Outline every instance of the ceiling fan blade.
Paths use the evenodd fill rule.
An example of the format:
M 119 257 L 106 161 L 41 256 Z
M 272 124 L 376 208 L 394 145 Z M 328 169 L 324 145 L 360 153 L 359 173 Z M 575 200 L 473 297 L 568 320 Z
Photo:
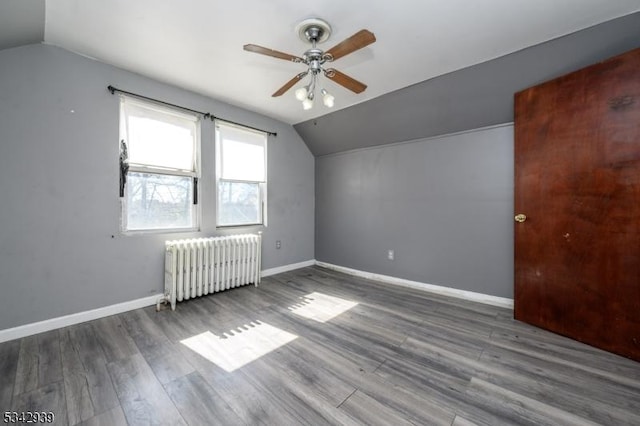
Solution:
M 253 52 L 277 58 L 294 62 L 302 62 L 302 58 L 289 54 L 271 49 L 256 45 L 252 44 L 248 44 L 243 47 L 245 51 Z
M 331 68 L 326 70 L 325 71 L 325 76 L 330 79 L 357 94 L 363 92 L 367 87 L 366 85 L 341 72 Z
M 276 97 L 280 96 L 290 89 L 293 86 L 299 81 L 306 76 L 308 72 L 304 72 L 297 75 L 293 78 L 290 80 L 277 91 L 272 95 L 272 97 Z
M 355 34 L 341 42 L 326 52 L 328 54 L 335 60 L 346 55 L 364 47 L 376 41 L 375 35 L 366 29 L 362 29 Z

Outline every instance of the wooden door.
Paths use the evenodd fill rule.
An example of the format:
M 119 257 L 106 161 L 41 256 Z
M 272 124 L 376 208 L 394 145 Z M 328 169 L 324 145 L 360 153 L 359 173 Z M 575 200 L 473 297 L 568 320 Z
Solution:
M 515 214 L 526 214 L 526 221 L 515 223 L 515 318 L 606 350 L 640 361 L 640 49 L 515 94 Z

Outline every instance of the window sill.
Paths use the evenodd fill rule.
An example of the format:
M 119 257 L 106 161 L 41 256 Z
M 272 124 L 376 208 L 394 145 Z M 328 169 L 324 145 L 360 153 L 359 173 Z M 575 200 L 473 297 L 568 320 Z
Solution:
M 226 229 L 249 228 L 266 228 L 266 225 L 262 223 L 258 223 L 254 224 L 249 224 L 229 225 L 217 225 L 216 228 L 217 229 L 221 230 Z

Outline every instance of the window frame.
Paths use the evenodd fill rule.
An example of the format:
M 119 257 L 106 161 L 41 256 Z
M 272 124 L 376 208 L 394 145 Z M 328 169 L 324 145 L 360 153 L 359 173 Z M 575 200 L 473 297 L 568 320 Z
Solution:
M 185 232 L 195 232 L 200 231 L 202 214 L 200 198 L 201 200 L 201 136 L 202 118 L 197 114 L 189 113 L 177 108 L 168 107 L 151 101 L 143 100 L 122 94 L 120 98 L 119 109 L 120 124 L 119 131 L 119 141 L 124 140 L 128 149 L 130 145 L 128 140 L 128 115 L 124 104 L 128 103 L 163 114 L 194 121 L 195 129 L 193 153 L 194 159 L 193 170 L 187 170 L 175 168 L 132 163 L 128 163 L 127 177 L 130 173 L 140 173 L 163 176 L 192 177 L 192 199 L 190 211 L 192 226 L 188 227 L 142 228 L 128 229 L 128 196 L 129 186 L 128 181 L 124 186 L 124 196 L 120 197 L 120 232 L 124 235 L 172 233 Z M 197 195 L 197 202 L 193 203 L 193 197 Z
M 223 120 L 215 120 L 214 126 L 215 136 L 216 179 L 215 184 L 216 201 L 215 218 L 216 229 L 259 227 L 267 227 L 267 196 L 268 174 L 268 133 L 234 123 L 230 123 Z M 231 179 L 222 178 L 222 148 L 221 133 L 219 129 L 221 125 L 253 133 L 259 134 L 264 136 L 264 182 L 258 181 Z M 220 224 L 221 213 L 220 192 L 220 182 L 258 184 L 258 193 L 260 198 L 258 214 L 260 221 L 255 223 L 246 223 Z

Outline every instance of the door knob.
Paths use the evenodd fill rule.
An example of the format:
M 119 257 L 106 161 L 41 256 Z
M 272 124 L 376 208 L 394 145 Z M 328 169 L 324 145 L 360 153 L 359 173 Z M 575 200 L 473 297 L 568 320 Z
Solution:
M 517 214 L 514 219 L 515 219 L 516 222 L 521 223 L 525 222 L 527 218 L 525 214 Z

